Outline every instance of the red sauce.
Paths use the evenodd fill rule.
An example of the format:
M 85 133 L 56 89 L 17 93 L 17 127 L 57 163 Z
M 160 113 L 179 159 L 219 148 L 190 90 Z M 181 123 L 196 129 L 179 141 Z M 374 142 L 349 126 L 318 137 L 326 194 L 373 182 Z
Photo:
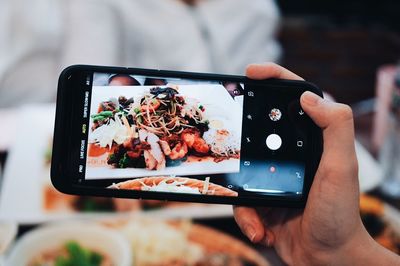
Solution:
M 214 157 L 210 156 L 198 157 L 200 156 L 189 155 L 191 156 L 188 156 L 187 162 L 202 162 L 213 161 L 214 159 Z

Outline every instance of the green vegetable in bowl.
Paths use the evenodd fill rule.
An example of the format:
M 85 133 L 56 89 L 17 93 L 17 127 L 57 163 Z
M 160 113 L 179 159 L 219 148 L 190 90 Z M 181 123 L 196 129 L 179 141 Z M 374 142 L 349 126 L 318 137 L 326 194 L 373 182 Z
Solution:
M 65 244 L 65 248 L 67 252 L 66 256 L 62 255 L 58 256 L 55 261 L 55 266 L 100 266 L 103 260 L 103 256 L 96 252 L 86 249 L 81 246 L 75 241 L 70 241 Z

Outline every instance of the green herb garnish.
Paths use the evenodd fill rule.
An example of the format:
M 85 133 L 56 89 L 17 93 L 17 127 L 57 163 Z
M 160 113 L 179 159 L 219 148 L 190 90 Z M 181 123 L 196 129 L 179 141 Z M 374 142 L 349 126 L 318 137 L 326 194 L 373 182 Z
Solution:
M 97 114 L 92 115 L 91 117 L 93 118 L 94 122 L 102 121 L 105 120 L 105 119 L 113 116 L 113 112 L 111 111 L 103 111 Z
M 118 165 L 119 165 L 119 168 L 126 168 L 128 167 L 130 162 L 130 158 L 126 155 L 128 154 L 124 154 L 123 158 L 121 158 Z

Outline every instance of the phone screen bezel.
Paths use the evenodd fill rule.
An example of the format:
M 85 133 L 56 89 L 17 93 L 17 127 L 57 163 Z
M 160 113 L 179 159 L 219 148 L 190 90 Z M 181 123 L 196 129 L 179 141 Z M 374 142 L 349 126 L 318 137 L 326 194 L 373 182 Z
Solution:
M 72 132 L 76 129 L 76 125 L 81 123 L 80 108 L 82 101 L 82 92 L 84 84 L 83 78 L 89 73 L 116 73 L 163 77 L 191 79 L 210 81 L 225 81 L 242 83 L 249 82 L 267 87 L 272 86 L 276 88 L 309 90 L 323 97 L 321 90 L 311 83 L 298 80 L 269 79 L 265 80 L 252 80 L 242 76 L 186 72 L 132 68 L 79 65 L 74 65 L 67 68 L 60 74 L 58 86 L 56 115 L 53 144 L 53 152 L 51 168 L 51 179 L 54 186 L 60 191 L 67 194 L 112 197 L 146 199 L 225 204 L 259 206 L 300 207 L 304 206 L 317 168 L 322 154 L 322 130 L 316 126 L 310 129 L 312 136 L 312 141 L 306 155 L 305 173 L 303 189 L 303 194 L 295 198 L 291 197 L 259 195 L 242 197 L 215 196 L 174 193 L 127 190 L 119 190 L 79 185 L 72 182 L 74 173 L 71 168 L 75 159 L 71 155 L 73 144 L 79 142 Z

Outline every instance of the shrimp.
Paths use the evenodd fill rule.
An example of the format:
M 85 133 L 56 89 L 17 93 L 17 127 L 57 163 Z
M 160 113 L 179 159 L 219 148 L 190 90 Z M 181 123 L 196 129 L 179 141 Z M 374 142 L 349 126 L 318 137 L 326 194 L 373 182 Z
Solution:
M 189 128 L 191 129 L 186 129 L 182 132 L 181 137 L 181 138 L 186 144 L 190 149 L 194 149 L 197 153 L 202 154 L 206 154 L 209 152 L 210 148 L 203 138 L 200 137 L 200 132 L 199 130 L 194 128 Z
M 181 139 L 186 143 L 189 148 L 192 148 L 196 138 L 199 137 L 200 137 L 200 133 L 197 129 L 193 128 L 189 128 L 184 130 L 183 131 L 181 135 Z
M 210 151 L 210 147 L 209 146 L 204 139 L 200 137 L 196 137 L 193 144 L 193 149 L 198 153 L 202 154 L 206 154 Z
M 172 135 L 163 137 L 159 142 L 160 145 L 165 155 L 169 156 L 170 159 L 173 160 L 181 159 L 187 155 L 188 151 L 188 147 L 186 143 L 182 140 L 180 136 L 174 134 Z
M 174 148 L 172 149 L 170 154 L 169 156 L 171 160 L 173 160 L 182 159 L 188 152 L 188 148 L 186 144 L 187 143 L 182 142 L 177 144 L 176 144 Z

